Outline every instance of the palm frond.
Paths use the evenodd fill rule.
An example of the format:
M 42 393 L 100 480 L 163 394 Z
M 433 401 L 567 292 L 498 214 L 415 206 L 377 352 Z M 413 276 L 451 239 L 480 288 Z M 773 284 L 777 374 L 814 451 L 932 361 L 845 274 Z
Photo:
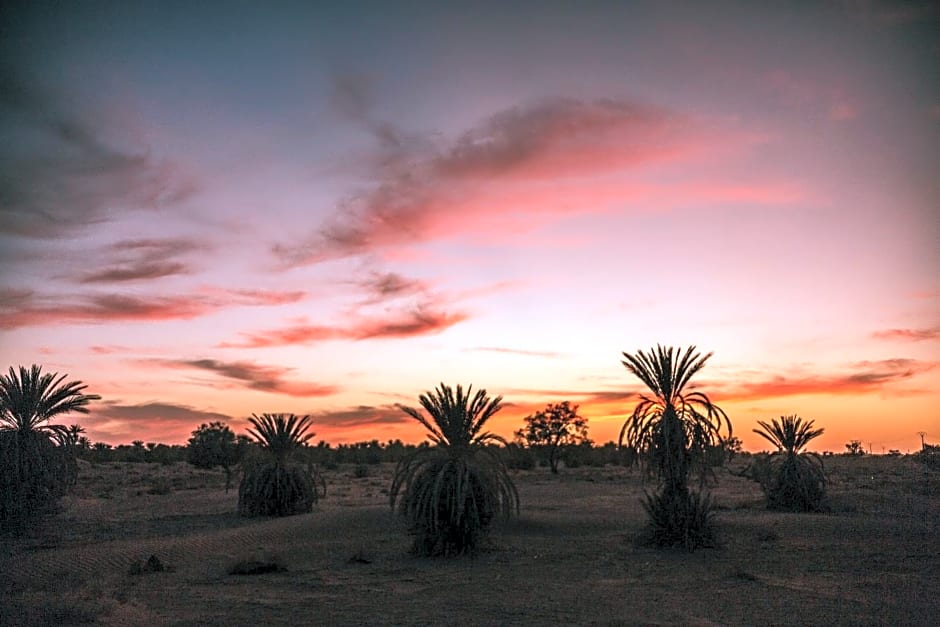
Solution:
M 0 427 L 26 431 L 42 428 L 41 423 L 61 414 L 72 412 L 88 413 L 87 404 L 95 400 L 100 400 L 100 396 L 82 393 L 88 387 L 80 381 L 74 381 L 63 383 L 67 376 L 54 373 L 43 374 L 41 366 L 34 365 L 29 369 L 21 365 L 18 371 L 10 366 L 8 375 L 0 375 Z
M 296 449 L 314 437 L 315 433 L 309 432 L 312 422 L 309 415 L 300 417 L 293 414 L 273 414 L 265 413 L 260 416 L 253 414 L 248 421 L 253 425 L 246 430 L 260 444 L 262 448 L 272 454 L 276 460 L 283 462 Z
M 769 423 L 762 421 L 757 421 L 761 428 L 752 430 L 782 451 L 793 453 L 800 453 L 808 444 L 812 440 L 824 433 L 824 428 L 813 429 L 814 420 L 805 421 L 796 415 L 781 416 L 779 420 L 774 419 Z

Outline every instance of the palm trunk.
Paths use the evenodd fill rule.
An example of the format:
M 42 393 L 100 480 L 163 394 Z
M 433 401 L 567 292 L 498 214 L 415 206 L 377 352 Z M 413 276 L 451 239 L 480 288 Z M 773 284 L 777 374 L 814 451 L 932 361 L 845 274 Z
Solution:
M 662 454 L 664 489 L 665 494 L 676 497 L 683 496 L 688 493 L 689 455 L 686 444 L 683 426 L 674 407 L 669 404 L 664 412 L 662 422 Z

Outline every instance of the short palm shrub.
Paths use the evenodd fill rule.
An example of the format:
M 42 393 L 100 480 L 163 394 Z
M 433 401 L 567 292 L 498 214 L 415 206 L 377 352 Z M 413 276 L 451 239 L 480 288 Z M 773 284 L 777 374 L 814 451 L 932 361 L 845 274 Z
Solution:
M 238 515 L 249 517 L 264 516 L 285 516 L 310 512 L 320 496 L 317 485 L 322 479 L 314 474 L 309 468 L 291 461 L 292 455 L 316 434 L 308 431 L 311 425 L 309 416 L 299 417 L 293 414 L 263 414 L 259 417 L 253 414 L 249 421 L 253 426 L 247 430 L 261 448 L 258 457 L 247 461 L 239 488 Z
M 778 448 L 764 462 L 765 468 L 756 474 L 766 498 L 768 509 L 801 512 L 818 511 L 823 507 L 826 491 L 826 480 L 822 459 L 817 455 L 803 450 L 810 441 L 823 433 L 823 428 L 813 429 L 814 420 L 806 421 L 795 415 L 773 419 L 770 423 L 758 421 L 761 428 L 752 430 Z
M 623 365 L 646 385 L 653 395 L 641 394 L 639 402 L 621 430 L 618 442 L 646 455 L 648 472 L 660 480 L 659 491 L 652 495 L 647 494 L 644 505 L 650 520 L 649 538 L 656 546 L 683 546 L 690 550 L 713 544 L 714 533 L 711 500 L 703 495 L 705 479 L 713 473 L 707 458 L 710 447 L 719 446 L 731 435 L 731 424 L 726 414 L 703 393 L 684 389 L 689 381 L 705 364 L 712 354 L 701 356 L 693 346 L 683 351 L 658 346 L 649 352 L 624 353 Z M 697 471 L 701 479 L 698 493 L 690 491 L 689 478 Z
M 655 546 L 682 546 L 692 549 L 700 547 L 710 547 L 715 545 L 714 517 L 715 511 L 709 495 L 693 491 L 677 492 L 663 491 L 645 495 L 642 505 L 650 520 L 649 531 L 649 539 Z
M 518 493 L 499 452 L 507 443 L 499 436 L 482 430 L 483 426 L 501 407 L 501 397 L 490 398 L 483 389 L 471 397 L 472 386 L 465 391 L 458 385 L 455 390 L 441 383 L 437 390 L 420 395 L 419 400 L 429 417 L 415 408 L 400 406 L 402 410 L 419 422 L 427 429 L 432 446 L 421 446 L 398 462 L 390 489 L 390 504 L 406 518 L 414 538 L 413 553 L 423 556 L 451 556 L 475 552 L 480 547 L 495 516 L 509 516 L 519 511 Z
M 42 374 L 40 366 L 34 365 L 29 369 L 21 366 L 18 371 L 10 367 L 8 375 L 0 375 L 0 531 L 23 531 L 36 516 L 47 511 L 75 482 L 78 473 L 74 447 L 69 445 L 69 429 L 62 425 L 43 424 L 53 417 L 71 412 L 87 413 L 86 404 L 101 397 L 82 393 L 87 387 L 80 381 L 64 382 L 67 375 L 52 373 Z

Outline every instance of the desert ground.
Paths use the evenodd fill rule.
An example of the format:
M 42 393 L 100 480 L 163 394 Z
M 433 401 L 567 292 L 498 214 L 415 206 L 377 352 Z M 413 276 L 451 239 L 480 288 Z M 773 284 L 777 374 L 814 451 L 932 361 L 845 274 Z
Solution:
M 639 470 L 616 467 L 564 469 L 555 477 L 544 468 L 513 472 L 521 497 L 521 516 L 495 526 L 488 549 L 471 558 L 421 559 L 409 556 L 410 541 L 402 521 L 389 511 L 387 492 L 393 465 L 343 466 L 325 472 L 329 490 L 311 514 L 277 519 L 243 519 L 236 516 L 237 487 L 226 493 L 223 472 L 199 470 L 185 464 L 82 464 L 79 484 L 58 513 L 21 538 L 4 538 L 0 557 L 0 625 L 63 625 L 93 623 L 117 625 L 482 624 L 843 624 L 940 624 L 940 472 L 906 457 L 826 457 L 831 510 L 817 515 L 767 512 L 758 485 L 721 468 L 714 489 L 721 546 L 694 552 L 646 548 L 636 541 L 646 521 L 639 499 L 649 485 Z M 277 568 L 262 574 L 229 574 L 257 561 Z

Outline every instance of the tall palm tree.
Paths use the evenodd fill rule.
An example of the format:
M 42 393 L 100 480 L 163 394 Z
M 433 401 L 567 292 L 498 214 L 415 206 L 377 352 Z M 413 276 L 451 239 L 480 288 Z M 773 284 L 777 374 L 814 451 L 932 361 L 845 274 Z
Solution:
M 689 479 L 694 469 L 701 473 L 702 485 L 709 470 L 705 457 L 710 446 L 720 445 L 731 433 L 731 424 L 726 414 L 703 393 L 691 390 L 689 382 L 703 367 L 712 354 L 700 355 L 694 345 L 682 350 L 657 345 L 655 349 L 646 352 L 639 350 L 634 354 L 623 352 L 623 365 L 646 385 L 652 394 L 640 394 L 638 403 L 620 431 L 619 443 L 647 453 L 650 470 L 661 482 L 661 490 L 656 496 L 648 496 L 645 505 L 653 524 L 656 543 L 667 545 L 681 543 L 693 548 L 696 544 L 707 541 L 706 537 L 699 538 L 695 526 L 708 527 L 708 501 L 689 491 Z
M 57 416 L 71 412 L 88 413 L 87 405 L 101 396 L 83 393 L 87 387 L 80 381 L 64 382 L 67 376 L 54 373 L 43 374 L 40 366 L 34 364 L 30 369 L 20 366 L 18 371 L 11 367 L 8 375 L 0 375 L 0 529 L 19 530 L 36 515 L 44 511 L 73 484 L 77 475 L 77 468 L 72 447 L 63 445 L 69 438 L 69 429 L 62 425 L 44 423 Z
M 488 420 L 501 409 L 501 395 L 491 399 L 482 388 L 471 396 L 472 385 L 466 391 L 459 385 L 454 389 L 441 383 L 437 390 L 420 395 L 418 399 L 428 416 L 417 409 L 399 405 L 402 410 L 425 427 L 433 446 L 423 446 L 401 460 L 396 468 L 390 490 L 390 504 L 405 516 L 415 537 L 413 551 L 420 555 L 453 555 L 475 552 L 496 515 L 509 516 L 519 508 L 518 493 L 499 454 L 493 447 L 507 444 L 503 438 L 483 429 Z
M 321 479 L 299 465 L 290 463 L 293 453 L 306 444 L 315 434 L 308 431 L 312 424 L 309 416 L 299 417 L 293 414 L 265 414 L 258 416 L 253 414 L 249 421 L 253 426 L 247 430 L 261 448 L 263 457 L 247 467 L 239 489 L 238 512 L 244 516 L 282 516 L 310 512 L 319 495 L 316 483 Z
M 821 508 L 825 495 L 826 480 L 822 460 L 815 454 L 804 451 L 808 443 L 823 433 L 824 428 L 813 428 L 814 420 L 805 421 L 795 414 L 774 419 L 770 422 L 758 421 L 760 428 L 752 430 L 778 448 L 768 459 L 768 472 L 758 473 L 758 478 L 765 493 L 769 508 L 793 511 L 815 511 Z

